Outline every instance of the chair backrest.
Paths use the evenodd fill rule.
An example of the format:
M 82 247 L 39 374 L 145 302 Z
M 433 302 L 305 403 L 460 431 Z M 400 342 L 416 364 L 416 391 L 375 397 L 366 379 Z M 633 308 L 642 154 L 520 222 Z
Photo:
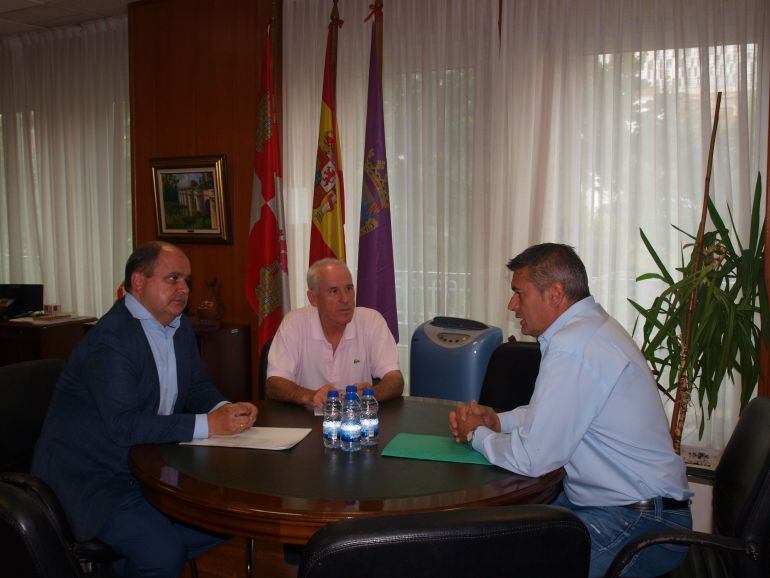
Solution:
M 72 544 L 74 540 L 66 515 L 55 493 L 43 480 L 29 473 L 21 472 L 0 472 L 0 483 L 17 488 L 36 501 L 45 512 L 54 526 L 68 544 Z
M 539 369 L 541 355 L 538 343 L 526 342 L 506 342 L 497 347 L 490 358 L 479 397 L 479 403 L 506 411 L 522 405 L 528 404 L 533 392 Z
M 715 529 L 720 534 L 739 538 L 755 546 L 762 554 L 763 573 L 767 568 L 766 557 L 770 555 L 768 544 L 770 533 L 770 398 L 761 396 L 752 400 L 743 411 L 716 469 L 713 492 L 713 502 Z M 749 577 L 763 575 L 746 556 L 733 556 L 734 561 L 742 568 L 736 575 Z
M 64 539 L 48 516 L 42 505 L 34 498 L 15 486 L 0 482 L 0 542 L 3 554 L 0 564 L 3 575 L 12 576 L 16 578 L 78 578 L 82 576 L 77 562 Z
M 44 359 L 13 364 L 0 367 L 0 445 L 0 471 L 29 471 L 32 455 L 45 418 L 54 387 L 65 364 L 64 360 L 54 359 Z
M 96 538 L 84 541 L 75 541 L 69 522 L 58 498 L 51 488 L 41 479 L 29 473 L 15 472 L 0 472 L 0 484 L 17 488 L 35 501 L 40 509 L 45 513 L 53 527 L 68 547 L 71 553 L 78 562 L 88 564 L 96 571 L 102 568 L 109 568 L 112 563 L 124 558 L 109 546 Z M 0 558 L 0 569 L 2 563 Z
M 261 349 L 259 360 L 260 365 L 259 368 L 259 387 L 258 392 L 260 401 L 261 400 L 265 399 L 265 393 L 267 374 L 267 369 L 268 355 L 272 340 L 268 340 Z
M 299 578 L 391 578 L 395 576 L 421 577 L 464 578 L 471 576 L 533 578 L 552 576 L 567 578 L 587 577 L 591 541 L 583 524 L 571 511 L 553 506 L 536 505 L 532 506 L 511 506 L 402 515 L 374 516 L 333 523 L 316 532 L 304 548 L 298 574 Z

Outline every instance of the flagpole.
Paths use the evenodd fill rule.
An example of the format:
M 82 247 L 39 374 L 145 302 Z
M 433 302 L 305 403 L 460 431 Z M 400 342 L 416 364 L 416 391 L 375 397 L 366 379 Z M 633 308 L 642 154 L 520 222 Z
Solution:
M 330 65 L 332 85 L 332 91 L 335 104 L 337 100 L 336 90 L 337 70 L 337 60 L 338 34 L 340 23 L 338 4 L 338 0 L 333 0 L 333 6 L 330 15 L 330 21 L 328 25 L 330 37 Z
M 375 20 L 373 29 L 375 48 L 377 75 L 379 84 L 382 88 L 382 61 L 383 39 L 383 20 L 382 16 L 383 0 L 375 0 L 374 6 Z
M 338 130 L 336 119 L 337 87 L 337 61 L 338 39 L 339 29 L 343 26 L 343 21 L 339 18 L 338 0 L 333 0 L 333 5 L 330 17 L 330 22 L 329 24 L 331 53 L 330 62 L 333 98 L 335 103 L 333 113 L 335 130 Z M 341 214 L 341 222 L 344 226 L 345 214 L 345 196 L 341 195 L 339 206 Z M 344 240 L 341 258 L 345 261 L 344 248 Z M 342 175 L 340 170 L 337 177 L 342 181 Z M 341 183 L 341 188 L 345 187 Z

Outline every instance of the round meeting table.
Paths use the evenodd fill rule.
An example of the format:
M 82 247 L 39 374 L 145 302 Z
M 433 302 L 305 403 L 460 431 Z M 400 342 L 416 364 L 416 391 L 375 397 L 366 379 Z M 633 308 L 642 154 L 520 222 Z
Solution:
M 495 466 L 386 457 L 381 456 L 382 450 L 398 432 L 449 436 L 447 415 L 456 402 L 416 397 L 404 397 L 380 403 L 379 445 L 352 453 L 323 448 L 321 418 L 302 407 L 274 401 L 260 401 L 257 426 L 311 428 L 311 433 L 290 450 L 279 451 L 171 444 L 137 446 L 130 451 L 130 467 L 148 499 L 162 512 L 177 519 L 215 532 L 288 544 L 303 544 L 319 529 L 329 523 L 348 518 L 381 514 L 396 514 L 527 503 L 548 503 L 559 493 L 564 473 L 562 468 L 538 478 L 517 475 Z

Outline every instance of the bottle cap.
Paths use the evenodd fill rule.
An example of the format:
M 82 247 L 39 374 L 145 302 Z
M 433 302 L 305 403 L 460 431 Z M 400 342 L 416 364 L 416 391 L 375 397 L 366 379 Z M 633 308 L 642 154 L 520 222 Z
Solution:
M 349 392 L 345 394 L 345 399 L 355 400 L 357 396 L 356 395 L 355 393 Z
M 357 387 L 354 385 L 350 385 L 346 386 L 346 392 L 351 392 L 356 393 L 357 391 Z
M 327 398 L 337 398 L 339 394 L 336 390 L 329 390 L 327 394 Z
M 369 395 L 374 396 L 374 390 L 372 389 L 366 389 L 363 391 L 363 395 L 365 396 Z

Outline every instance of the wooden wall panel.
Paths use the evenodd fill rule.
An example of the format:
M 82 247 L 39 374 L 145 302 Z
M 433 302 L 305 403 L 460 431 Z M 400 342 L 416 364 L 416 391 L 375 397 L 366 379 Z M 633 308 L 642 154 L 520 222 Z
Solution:
M 205 281 L 216 275 L 219 279 L 220 296 L 226 307 L 224 321 L 255 325 L 255 319 L 244 295 L 245 274 L 253 169 L 252 164 L 255 134 L 256 102 L 266 25 L 270 19 L 280 30 L 280 0 L 146 0 L 129 5 L 129 33 L 131 102 L 133 233 L 135 244 L 157 239 L 150 158 L 221 154 L 227 154 L 226 194 L 230 218 L 232 245 L 180 243 L 191 260 L 194 278 L 189 308 L 192 313 L 206 290 Z M 258 354 L 253 352 L 253 374 L 256 379 Z M 276 55 L 274 67 L 279 72 L 280 60 Z

